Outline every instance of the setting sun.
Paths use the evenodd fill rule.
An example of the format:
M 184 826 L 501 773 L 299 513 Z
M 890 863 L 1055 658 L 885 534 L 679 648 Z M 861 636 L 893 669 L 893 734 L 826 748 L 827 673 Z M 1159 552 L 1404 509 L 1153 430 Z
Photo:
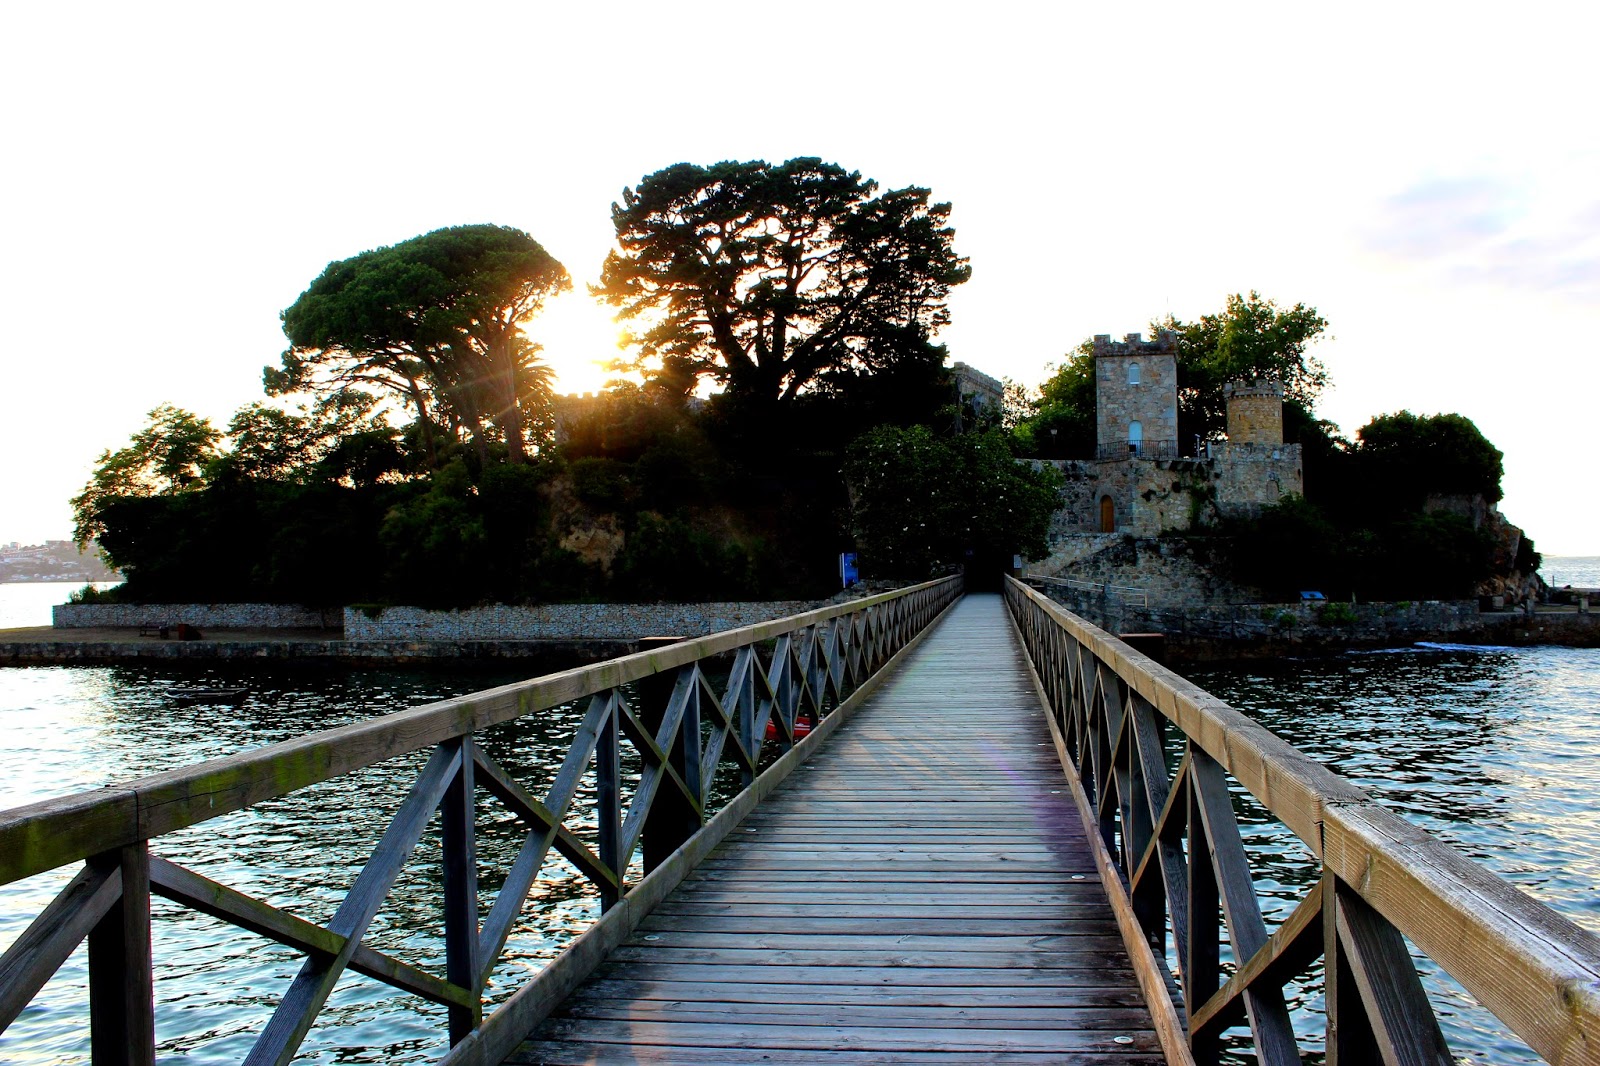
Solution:
M 556 393 L 598 392 L 616 375 L 607 371 L 606 365 L 621 353 L 623 331 L 613 319 L 610 311 L 580 288 L 555 296 L 526 328 L 527 336 L 544 346 L 542 359 L 556 374 Z

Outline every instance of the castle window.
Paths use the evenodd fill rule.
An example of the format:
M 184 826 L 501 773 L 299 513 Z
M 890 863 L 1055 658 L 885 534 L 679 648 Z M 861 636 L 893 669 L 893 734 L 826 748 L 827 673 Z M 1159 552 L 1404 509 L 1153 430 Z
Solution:
M 1129 454 L 1139 455 L 1142 449 L 1142 423 L 1138 421 L 1131 421 L 1128 427 Z
M 1140 366 L 1136 363 L 1129 363 L 1127 370 L 1127 383 L 1130 385 L 1140 385 Z

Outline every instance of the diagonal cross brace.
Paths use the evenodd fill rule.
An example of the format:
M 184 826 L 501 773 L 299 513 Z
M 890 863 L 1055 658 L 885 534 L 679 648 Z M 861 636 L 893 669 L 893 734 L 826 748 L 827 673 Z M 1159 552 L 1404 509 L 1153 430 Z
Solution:
M 288 1066 L 343 971 L 347 967 L 360 940 L 426 828 L 459 767 L 462 751 L 439 745 L 430 758 L 328 926 L 331 931 L 345 938 L 344 946 L 332 958 L 314 956 L 306 960 L 244 1062 L 245 1066 Z

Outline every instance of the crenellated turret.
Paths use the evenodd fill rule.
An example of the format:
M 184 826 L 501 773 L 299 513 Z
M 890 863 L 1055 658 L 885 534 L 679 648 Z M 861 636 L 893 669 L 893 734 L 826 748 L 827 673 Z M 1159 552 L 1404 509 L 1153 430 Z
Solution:
M 1230 444 L 1259 444 L 1280 445 L 1284 443 L 1283 422 L 1284 386 L 1275 379 L 1257 379 L 1249 382 L 1241 381 L 1230 383 L 1224 386 L 1226 405 L 1227 437 Z

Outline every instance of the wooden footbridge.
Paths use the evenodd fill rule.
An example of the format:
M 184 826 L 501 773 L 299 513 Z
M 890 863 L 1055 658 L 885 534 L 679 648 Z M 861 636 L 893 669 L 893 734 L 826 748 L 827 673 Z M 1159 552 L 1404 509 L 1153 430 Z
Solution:
M 953 578 L 333 729 L 249 753 L 0 813 L 0 885 L 79 863 L 77 875 L 0 958 L 0 1029 L 17 1018 L 80 942 L 89 941 L 89 1047 L 94 1063 L 154 1063 L 162 960 L 151 958 L 152 893 L 298 949 L 306 957 L 244 1061 L 290 1063 L 346 969 L 447 1007 L 448 1063 L 1216 1063 L 1226 1047 L 1260 1063 L 1428 1063 L 1453 1061 L 1413 964 L 1413 950 L 1432 959 L 1552 1064 L 1600 1063 L 1600 941 L 1408 824 L 1228 706 L 1015 581 L 1001 595 L 966 594 Z M 162 858 L 161 836 L 419 750 L 432 754 L 331 921 L 317 925 Z M 482 993 L 553 849 L 596 886 L 604 914 L 528 983 L 486 1014 Z M 427 972 L 364 944 L 363 936 L 436 814 L 442 818 L 444 972 Z M 1242 788 L 1304 844 L 1310 887 L 1290 915 L 1268 928 L 1234 812 Z M 561 769 L 549 781 L 519 781 L 484 752 L 474 734 L 576 700 L 587 708 Z M 479 911 L 478 811 L 491 802 L 517 815 L 528 834 L 487 909 Z

